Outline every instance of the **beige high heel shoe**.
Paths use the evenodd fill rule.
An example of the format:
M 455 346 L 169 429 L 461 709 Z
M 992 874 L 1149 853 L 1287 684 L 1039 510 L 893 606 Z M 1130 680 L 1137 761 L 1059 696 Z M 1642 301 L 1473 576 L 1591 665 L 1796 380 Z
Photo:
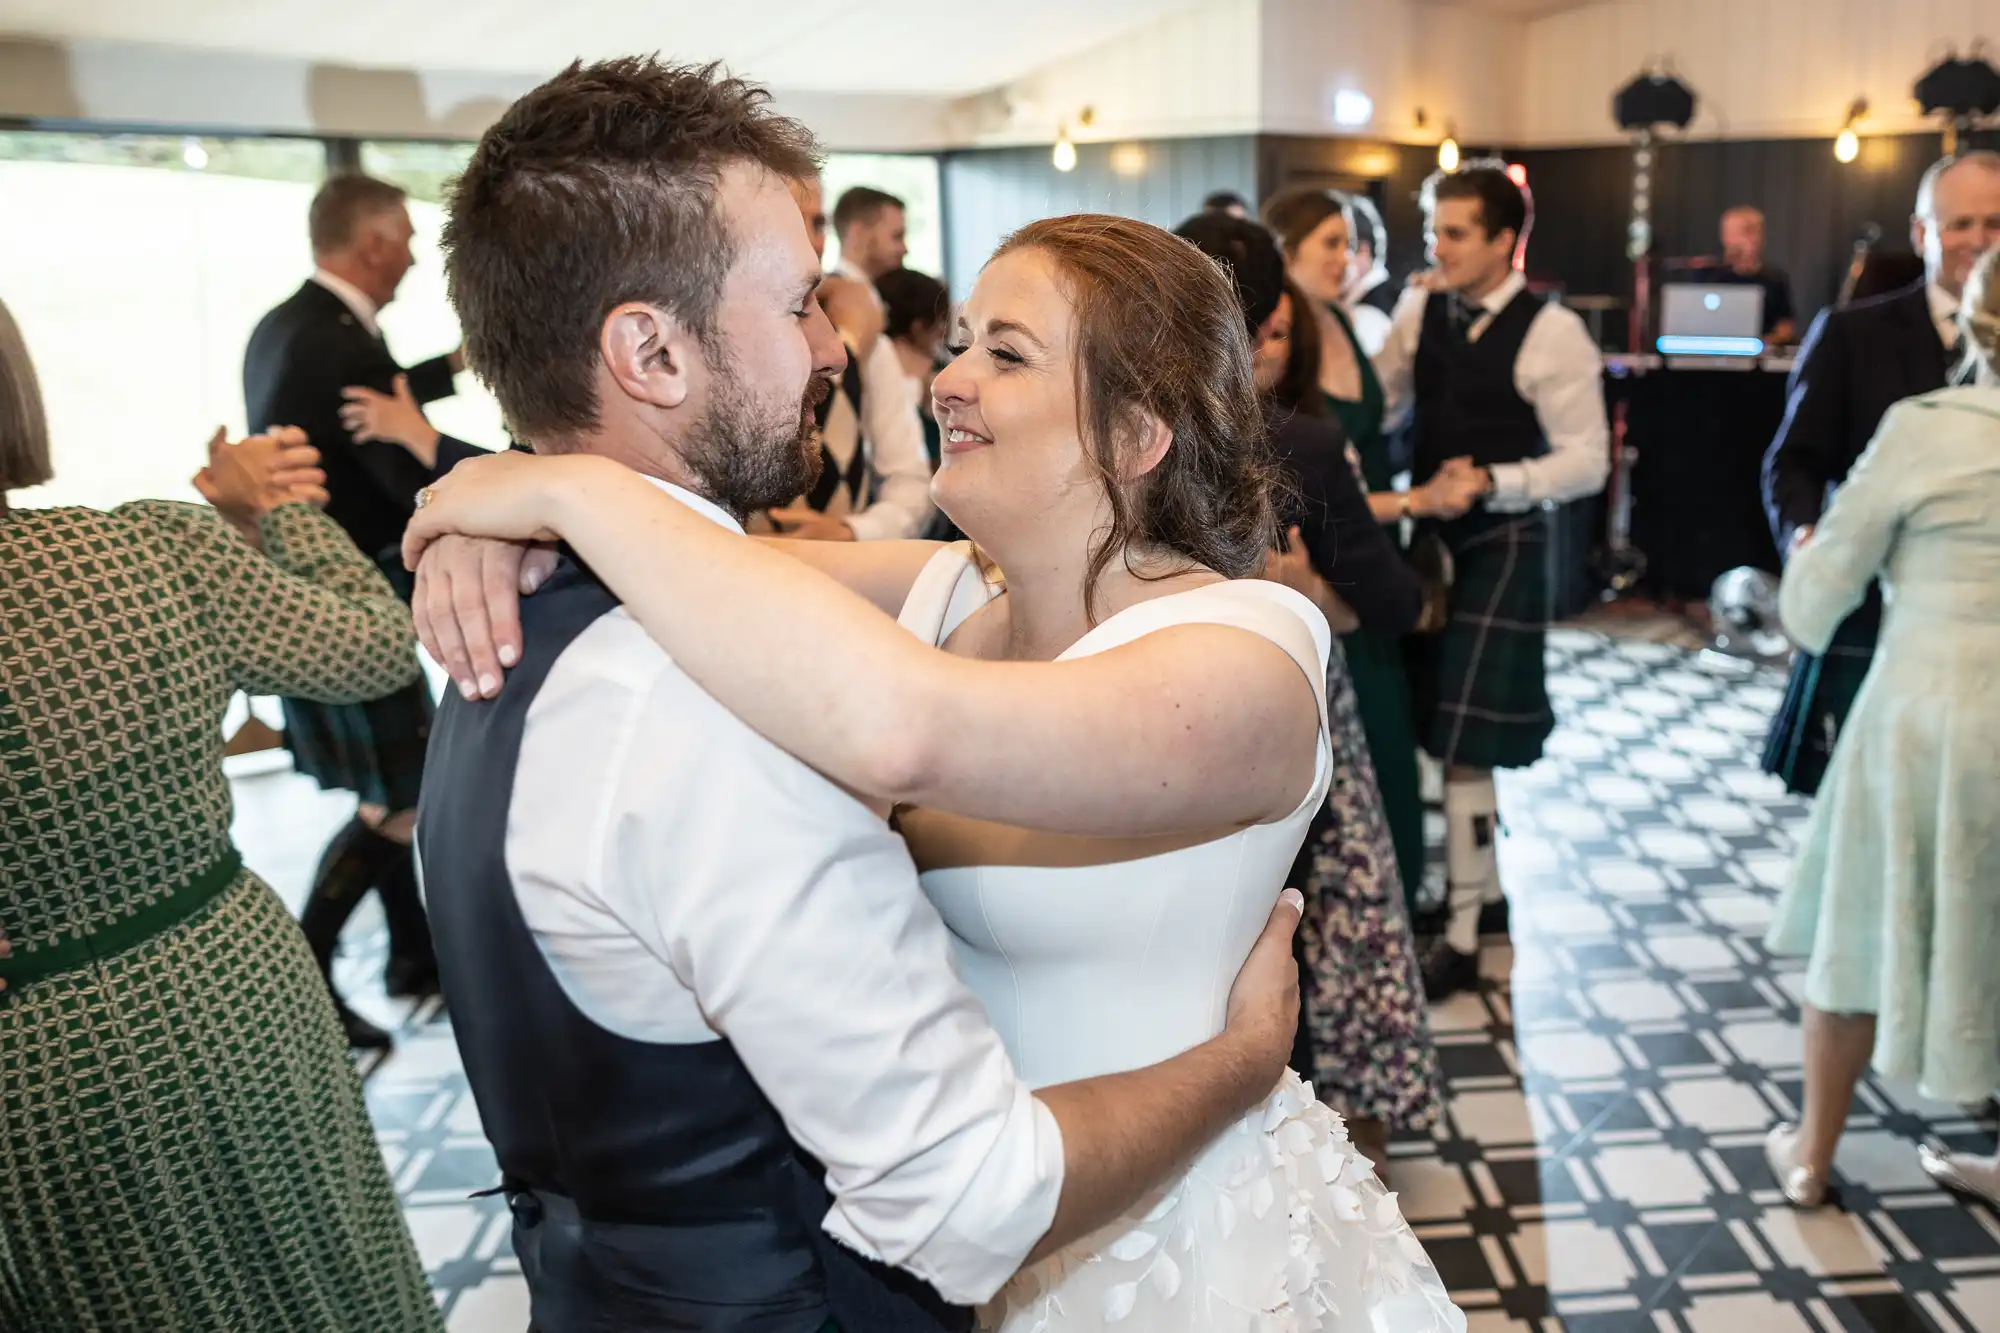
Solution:
M 1826 1173 L 1812 1169 L 1797 1161 L 1797 1148 L 1800 1132 L 1796 1125 L 1787 1123 L 1774 1126 L 1765 1139 L 1765 1154 L 1767 1162 L 1786 1200 L 1796 1210 L 1815 1210 L 1827 1203 L 1830 1186 Z

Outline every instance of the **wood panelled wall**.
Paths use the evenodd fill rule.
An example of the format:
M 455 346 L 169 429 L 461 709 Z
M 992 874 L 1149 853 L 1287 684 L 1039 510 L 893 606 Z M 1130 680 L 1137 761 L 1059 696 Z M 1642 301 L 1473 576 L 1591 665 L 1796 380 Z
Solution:
M 1857 238 L 1872 224 L 1880 228 L 1882 249 L 1909 249 L 1909 221 L 1920 176 L 1943 150 L 1936 134 L 1866 138 L 1860 160 L 1846 166 L 1835 161 L 1827 140 L 1809 139 L 1662 144 L 1657 150 L 1652 185 L 1655 255 L 1663 259 L 1717 254 L 1720 213 L 1735 204 L 1755 205 L 1767 215 L 1767 261 L 1790 275 L 1796 307 L 1805 318 L 1834 299 Z M 1527 257 L 1531 273 L 1559 281 L 1570 293 L 1630 296 L 1632 278 L 1625 247 L 1631 190 L 1631 154 L 1625 147 L 1531 150 L 1509 156 L 1527 166 L 1538 214 Z M 1996 134 L 1972 135 L 1962 146 L 1993 146 Z

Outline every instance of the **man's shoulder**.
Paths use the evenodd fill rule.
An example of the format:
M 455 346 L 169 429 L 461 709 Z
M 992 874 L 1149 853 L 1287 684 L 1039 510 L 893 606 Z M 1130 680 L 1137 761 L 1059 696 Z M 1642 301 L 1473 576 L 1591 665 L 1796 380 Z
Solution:
M 341 343 L 347 331 L 342 322 L 352 324 L 352 318 L 334 295 L 308 280 L 297 290 L 264 314 L 253 329 L 248 346 L 253 351 L 275 352 L 300 346 L 331 347 Z
M 1875 330 L 1908 322 L 1913 314 L 1921 320 L 1927 319 L 1928 303 L 1923 283 L 1910 286 L 1829 309 L 1824 315 L 1829 331 L 1838 330 L 1843 333 Z
M 1565 305 L 1559 293 L 1536 295 L 1525 290 L 1523 294 L 1532 295 L 1540 302 L 1530 325 L 1530 331 L 1539 341 L 1552 337 L 1559 339 L 1565 349 L 1596 357 L 1601 363 L 1602 351 L 1591 334 L 1589 326 L 1581 314 Z

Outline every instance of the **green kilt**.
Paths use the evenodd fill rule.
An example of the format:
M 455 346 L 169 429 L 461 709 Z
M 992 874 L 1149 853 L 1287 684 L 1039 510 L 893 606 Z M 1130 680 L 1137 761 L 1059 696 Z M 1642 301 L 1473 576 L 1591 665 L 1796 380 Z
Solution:
M 353 791 L 362 803 L 382 806 L 394 812 L 417 807 L 434 706 L 427 681 L 420 677 L 415 683 L 389 695 L 363 703 L 336 705 L 288 698 L 281 700 L 285 722 L 285 742 L 298 770 L 314 778 L 323 788 Z
M 1790 792 L 1802 795 L 1817 794 L 1838 737 L 1871 666 L 1880 620 L 1879 590 L 1871 589 L 1868 601 L 1840 625 L 1825 655 L 1796 654 L 1781 707 L 1767 736 L 1762 761 L 1763 770 L 1781 778 Z
M 1539 510 L 1519 515 L 1477 512 L 1430 529 L 1442 539 L 1454 559 L 1448 621 L 1441 633 L 1411 638 L 1412 682 L 1420 737 L 1426 751 L 1444 765 L 1491 769 L 1527 767 L 1538 761 L 1556 722 L 1546 685 L 1545 639 L 1554 608 L 1550 572 L 1550 515 Z

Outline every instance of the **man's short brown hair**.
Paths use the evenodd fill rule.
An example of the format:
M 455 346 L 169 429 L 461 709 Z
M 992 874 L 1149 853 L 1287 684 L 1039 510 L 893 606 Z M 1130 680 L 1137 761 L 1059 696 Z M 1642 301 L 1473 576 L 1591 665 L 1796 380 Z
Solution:
M 818 147 L 806 127 L 771 110 L 765 89 L 721 73 L 720 65 L 670 65 L 650 56 L 572 66 L 516 102 L 485 134 L 452 192 L 443 242 L 448 293 L 461 323 L 467 360 L 491 389 L 515 435 L 547 450 L 599 424 L 595 377 L 602 321 L 623 302 L 645 302 L 665 309 L 709 344 L 714 335 L 716 307 L 737 247 L 715 202 L 721 174 L 731 163 L 752 162 L 785 179 L 817 173 Z
M 346 171 L 329 176 L 315 194 L 309 209 L 309 236 L 314 255 L 335 254 L 352 244 L 365 220 L 380 213 L 404 206 L 405 191 L 391 183 L 356 172 Z
M 844 192 L 837 201 L 832 216 L 832 220 L 836 235 L 844 237 L 853 226 L 871 224 L 888 208 L 905 209 L 905 203 L 901 198 L 882 190 L 864 185 L 852 187 Z

